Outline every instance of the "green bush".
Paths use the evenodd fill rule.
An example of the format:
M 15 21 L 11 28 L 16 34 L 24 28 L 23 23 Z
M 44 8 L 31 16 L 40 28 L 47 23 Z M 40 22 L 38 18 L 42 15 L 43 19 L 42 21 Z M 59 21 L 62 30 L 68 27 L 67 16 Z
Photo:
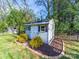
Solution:
M 27 34 L 21 34 L 17 36 L 17 41 L 23 43 L 29 40 L 29 38 Z
M 38 48 L 43 45 L 43 42 L 41 38 L 37 36 L 38 37 L 33 38 L 30 42 L 31 43 L 29 43 L 32 48 Z

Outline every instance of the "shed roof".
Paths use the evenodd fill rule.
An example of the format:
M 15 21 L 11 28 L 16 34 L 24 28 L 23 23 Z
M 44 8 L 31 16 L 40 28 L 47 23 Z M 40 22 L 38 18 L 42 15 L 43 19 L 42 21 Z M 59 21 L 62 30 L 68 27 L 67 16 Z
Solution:
M 41 22 L 35 22 L 27 23 L 24 25 L 37 25 L 46 24 L 50 23 L 48 21 L 45 21 Z

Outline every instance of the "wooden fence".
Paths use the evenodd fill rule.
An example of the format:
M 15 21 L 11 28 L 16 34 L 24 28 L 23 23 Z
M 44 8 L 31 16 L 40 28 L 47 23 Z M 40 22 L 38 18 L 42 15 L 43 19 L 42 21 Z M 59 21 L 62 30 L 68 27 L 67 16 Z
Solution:
M 61 35 L 57 35 L 54 37 L 59 38 L 67 40 L 74 40 L 79 41 L 79 35 L 75 34 L 76 35 L 72 35 L 62 34 Z

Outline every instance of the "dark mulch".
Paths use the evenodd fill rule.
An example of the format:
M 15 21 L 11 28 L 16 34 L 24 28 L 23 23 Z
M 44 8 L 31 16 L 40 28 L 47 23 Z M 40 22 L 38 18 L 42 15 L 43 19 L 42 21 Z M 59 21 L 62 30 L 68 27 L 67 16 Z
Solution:
M 62 39 L 55 38 L 57 39 L 54 39 L 50 45 L 50 46 L 46 44 L 45 44 L 38 49 L 36 50 L 39 52 L 45 55 L 50 56 L 56 56 L 60 55 L 63 50 L 63 43 Z

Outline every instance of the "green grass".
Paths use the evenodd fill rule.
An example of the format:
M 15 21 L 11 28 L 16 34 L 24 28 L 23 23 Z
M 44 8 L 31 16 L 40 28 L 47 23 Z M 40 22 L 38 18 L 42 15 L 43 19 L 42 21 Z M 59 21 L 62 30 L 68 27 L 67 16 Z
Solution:
M 66 54 L 59 59 L 79 59 L 79 42 L 75 41 L 70 41 L 64 40 L 65 53 Z
M 16 40 L 15 36 L 14 36 L 10 34 L 3 34 L 5 35 L 0 35 L 0 59 L 42 59 L 42 58 L 34 54 L 27 49 L 21 45 L 16 44 L 15 41 Z

